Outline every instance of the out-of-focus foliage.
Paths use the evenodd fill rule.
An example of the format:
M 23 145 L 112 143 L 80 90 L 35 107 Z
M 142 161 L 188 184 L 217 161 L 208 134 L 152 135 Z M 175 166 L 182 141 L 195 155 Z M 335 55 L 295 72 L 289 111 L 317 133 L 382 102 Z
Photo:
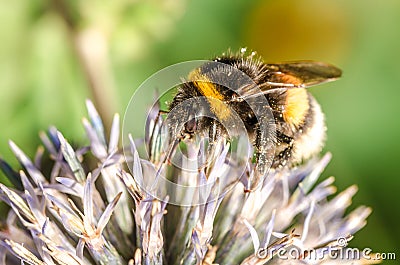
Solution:
M 176 0 L 160 1 L 95 1 L 38 0 L 34 1 L 3 1 L 0 10 L 1 25 L 0 62 L 0 153 L 3 158 L 13 161 L 6 141 L 11 138 L 32 157 L 39 142 L 38 131 L 46 129 L 50 124 L 56 125 L 67 137 L 81 143 L 84 135 L 82 127 L 77 126 L 76 120 L 84 116 L 84 98 L 93 98 L 108 125 L 113 112 L 122 113 L 136 87 L 154 72 L 173 63 L 194 59 L 207 59 L 230 48 L 234 50 L 246 46 L 257 51 L 268 61 L 303 59 L 321 60 L 336 64 L 343 69 L 344 75 L 340 81 L 311 89 L 326 113 L 328 128 L 327 150 L 333 152 L 333 159 L 325 174 L 336 175 L 340 189 L 356 182 L 360 188 L 356 204 L 365 203 L 374 209 L 369 225 L 357 235 L 355 244 L 361 247 L 370 247 L 376 252 L 395 251 L 400 229 L 397 224 L 400 212 L 396 205 L 400 188 L 400 179 L 397 172 L 400 128 L 398 119 L 400 90 L 400 51 L 400 0 L 386 0 L 378 2 L 360 0 L 352 1 L 285 0 L 279 1 L 193 1 Z

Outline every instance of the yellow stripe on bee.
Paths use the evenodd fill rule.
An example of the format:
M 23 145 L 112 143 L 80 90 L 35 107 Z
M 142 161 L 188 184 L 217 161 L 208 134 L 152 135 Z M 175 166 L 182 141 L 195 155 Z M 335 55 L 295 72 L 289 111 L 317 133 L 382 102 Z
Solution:
M 211 111 L 216 115 L 219 120 L 225 120 L 231 116 L 231 112 L 227 104 L 223 102 L 224 97 L 217 89 L 215 85 L 207 78 L 207 76 L 201 74 L 198 70 L 193 70 L 189 75 L 189 80 L 191 80 L 196 88 L 197 88 L 202 95 L 206 97 L 208 102 L 209 102 Z
M 303 123 L 308 112 L 310 107 L 309 102 L 308 95 L 306 89 L 302 88 L 294 88 L 286 91 L 286 97 L 283 115 L 284 120 L 291 125 L 299 126 Z

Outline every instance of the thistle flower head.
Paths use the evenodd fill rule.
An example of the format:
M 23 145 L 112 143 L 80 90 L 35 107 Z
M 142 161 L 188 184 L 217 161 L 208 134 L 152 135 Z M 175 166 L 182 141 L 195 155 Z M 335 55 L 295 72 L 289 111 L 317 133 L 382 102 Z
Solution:
M 258 189 L 252 192 L 245 192 L 247 176 L 252 174 L 255 165 L 247 162 L 247 158 L 227 159 L 229 144 L 225 141 L 219 141 L 213 153 L 207 153 L 203 143 L 194 141 L 186 144 L 189 160 L 183 163 L 194 163 L 197 167 L 207 161 L 207 166 L 193 171 L 170 169 L 162 165 L 161 147 L 164 138 L 159 120 L 153 115 L 147 124 L 148 130 L 144 143 L 152 148 L 152 156 L 148 159 L 139 157 L 138 142 L 130 138 L 128 152 L 122 153 L 119 145 L 119 115 L 115 116 L 108 141 L 102 123 L 92 103 L 87 101 L 89 119 L 82 120 L 90 143 L 88 147 L 73 149 L 64 136 L 53 127 L 40 135 L 44 146 L 52 161 L 52 167 L 49 172 L 41 169 L 41 158 L 44 153 L 41 148 L 32 162 L 15 143 L 10 142 L 10 147 L 24 169 L 16 173 L 4 160 L 0 163 L 3 171 L 16 187 L 11 189 L 0 183 L 0 199 L 7 203 L 11 209 L 0 227 L 0 264 L 20 264 L 21 260 L 28 264 L 222 264 L 346 264 L 365 264 L 373 260 L 355 257 L 335 257 L 323 253 L 328 249 L 333 252 L 343 251 L 355 232 L 364 226 L 371 209 L 362 205 L 346 215 L 344 214 L 358 188 L 352 186 L 328 200 L 336 191 L 333 177 L 317 182 L 323 170 L 330 159 L 330 154 L 313 159 L 297 168 L 270 172 Z M 168 180 L 188 188 L 178 190 L 173 193 L 165 186 L 167 181 L 159 182 L 157 173 L 168 176 Z M 294 258 L 283 259 L 280 254 L 294 252 L 302 254 Z M 172 199 L 192 204 L 181 206 L 168 203 Z M 237 169 L 246 163 L 245 172 Z M 129 164 L 130 171 L 126 169 L 125 162 Z

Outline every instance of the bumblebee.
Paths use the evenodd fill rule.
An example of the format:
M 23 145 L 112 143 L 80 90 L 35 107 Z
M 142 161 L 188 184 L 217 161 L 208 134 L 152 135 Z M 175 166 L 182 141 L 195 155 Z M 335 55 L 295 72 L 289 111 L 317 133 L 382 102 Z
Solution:
M 239 54 L 228 53 L 202 65 L 190 73 L 186 82 L 179 87 L 177 92 L 169 106 L 170 118 L 169 126 L 172 137 L 178 141 L 188 138 L 200 133 L 209 135 L 209 146 L 221 138 L 229 139 L 227 125 L 234 116 L 239 116 L 254 148 L 255 171 L 256 176 L 251 177 L 247 188 L 252 191 L 260 182 L 270 168 L 275 169 L 290 168 L 308 159 L 321 151 L 325 140 L 326 129 L 323 114 L 319 105 L 312 95 L 305 89 L 311 86 L 337 79 L 341 76 L 341 70 L 330 64 L 312 61 L 299 61 L 279 63 L 265 63 L 253 53 L 249 54 L 242 50 Z M 184 106 L 180 108 L 183 102 L 192 102 Z M 202 115 L 207 112 L 214 116 Z M 174 110 L 180 109 L 173 114 Z

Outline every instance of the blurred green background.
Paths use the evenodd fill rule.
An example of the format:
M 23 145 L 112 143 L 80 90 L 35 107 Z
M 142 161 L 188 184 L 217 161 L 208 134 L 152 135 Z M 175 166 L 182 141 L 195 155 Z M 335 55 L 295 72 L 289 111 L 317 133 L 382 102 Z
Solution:
M 398 252 L 400 232 L 399 219 L 400 177 L 398 172 L 400 144 L 400 103 L 400 0 L 369 1 L 361 0 L 348 1 L 344 0 L 329 1 L 311 0 L 251 1 L 213 0 L 193 1 L 178 0 L 118 1 L 25 0 L 21 1 L 2 1 L 0 12 L 0 37 L 0 154 L 13 165 L 17 165 L 7 145 L 8 139 L 12 139 L 33 158 L 39 140 L 38 131 L 47 129 L 49 125 L 54 125 L 76 143 L 86 143 L 80 119 L 86 115 L 84 99 L 92 98 L 108 124 L 114 111 L 122 114 L 134 90 L 151 74 L 171 64 L 193 59 L 208 59 L 229 49 L 236 50 L 243 46 L 255 50 L 267 61 L 310 59 L 333 63 L 343 69 L 344 74 L 341 80 L 310 89 L 326 113 L 328 127 L 328 139 L 326 150 L 333 153 L 333 158 L 323 177 L 334 175 L 340 191 L 354 183 L 360 186 L 353 205 L 365 204 L 373 208 L 373 214 L 369 217 L 367 226 L 357 234 L 351 245 L 371 248 L 376 252 Z M 2 174 L 0 180 L 6 182 Z

